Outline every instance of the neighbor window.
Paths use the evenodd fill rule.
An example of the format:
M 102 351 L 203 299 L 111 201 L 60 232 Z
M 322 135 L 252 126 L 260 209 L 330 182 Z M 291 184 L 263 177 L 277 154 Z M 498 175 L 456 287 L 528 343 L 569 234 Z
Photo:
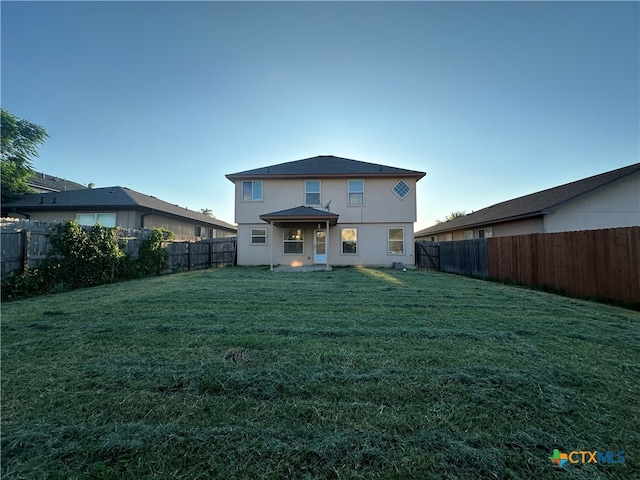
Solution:
M 321 203 L 320 198 L 320 180 L 305 180 L 305 205 L 318 205 Z
M 341 228 L 341 238 L 342 250 L 341 250 L 343 254 L 357 254 L 357 228 Z
M 76 215 L 76 220 L 79 225 L 88 226 L 100 225 L 104 227 L 108 227 L 110 228 L 116 226 L 116 213 L 83 213 Z
M 262 181 L 243 181 L 242 188 L 242 201 L 262 201 L 263 197 L 263 188 Z
M 348 180 L 348 204 L 351 206 L 357 206 L 364 205 L 364 180 Z
M 388 250 L 389 254 L 404 254 L 404 227 L 388 227 Z
M 254 229 L 251 229 L 251 244 L 254 245 L 262 245 L 266 244 L 266 229 L 262 228 L 258 228 Z
M 285 228 L 283 231 L 283 254 L 303 254 L 303 245 L 304 237 L 302 229 L 289 228 Z
M 195 229 L 195 236 L 198 237 L 202 237 L 202 227 L 200 226 L 196 226 Z
M 402 199 L 411 191 L 411 187 L 403 181 L 399 180 L 392 189 L 393 192 L 401 199 Z
M 487 228 L 478 230 L 478 238 L 491 238 L 492 236 L 492 228 L 491 227 Z
M 473 230 L 466 230 L 468 231 L 464 231 L 464 240 L 473 239 Z

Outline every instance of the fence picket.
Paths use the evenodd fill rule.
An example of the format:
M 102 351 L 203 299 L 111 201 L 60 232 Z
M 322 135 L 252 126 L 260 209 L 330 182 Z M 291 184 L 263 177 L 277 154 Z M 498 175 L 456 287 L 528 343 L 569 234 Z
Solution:
M 36 268 L 45 259 L 52 248 L 50 239 L 54 228 L 57 224 L 48 223 L 25 220 L 9 221 L 2 219 L 1 228 L 1 274 L 4 279 L 18 272 Z M 195 242 L 191 241 L 172 241 L 164 243 L 169 255 L 169 265 L 165 273 L 196 269 L 235 265 L 236 254 L 236 236 L 214 239 L 208 239 Z M 127 230 L 119 229 L 118 233 L 124 253 L 134 259 L 138 257 L 139 248 L 142 240 L 147 237 L 152 230 Z

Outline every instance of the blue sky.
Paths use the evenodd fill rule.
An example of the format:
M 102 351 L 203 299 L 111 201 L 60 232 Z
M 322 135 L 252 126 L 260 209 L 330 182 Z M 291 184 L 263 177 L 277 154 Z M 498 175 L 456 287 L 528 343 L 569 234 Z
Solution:
M 473 211 L 499 202 L 640 161 L 640 2 L 311 2 L 1 2 L 2 68 L 1 101 L 4 109 L 45 127 L 50 135 L 33 166 L 40 171 L 97 187 L 121 185 L 191 209 L 210 208 L 218 218 L 233 223 L 233 187 L 224 174 L 325 154 L 428 172 L 418 184 L 418 230 L 455 210 Z

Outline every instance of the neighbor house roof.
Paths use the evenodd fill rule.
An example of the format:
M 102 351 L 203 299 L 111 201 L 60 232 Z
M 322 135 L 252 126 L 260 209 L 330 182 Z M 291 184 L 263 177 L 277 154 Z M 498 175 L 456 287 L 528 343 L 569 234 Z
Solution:
M 449 221 L 440 223 L 414 233 L 415 237 L 423 236 L 456 230 L 544 215 L 552 213 L 554 208 L 588 194 L 604 186 L 640 171 L 640 163 L 632 165 L 534 193 L 496 204 Z
M 329 221 L 331 225 L 336 225 L 339 215 L 337 214 L 305 206 L 300 206 L 275 212 L 260 215 L 260 219 L 261 219 L 270 223 L 285 222 L 306 222 Z
M 101 188 L 63 191 L 48 193 L 42 193 L 26 195 L 15 201 L 1 205 L 3 213 L 15 212 L 54 211 L 68 210 L 83 211 L 111 209 L 136 210 L 192 220 L 221 229 L 236 232 L 238 228 L 228 223 L 188 209 L 161 200 L 155 197 L 143 194 L 124 187 L 115 186 Z
M 40 172 L 35 172 L 34 176 L 27 180 L 28 185 L 34 188 L 54 192 L 70 190 L 87 189 L 88 187 L 84 185 L 61 178 Z
M 364 177 L 375 177 L 379 176 L 392 177 L 415 177 L 419 179 L 425 176 L 425 172 L 404 169 L 354 160 L 328 155 L 324 155 L 245 171 L 226 175 L 229 180 L 279 178 L 285 177 L 290 178 L 308 178 L 312 176 L 317 178 L 357 176 Z

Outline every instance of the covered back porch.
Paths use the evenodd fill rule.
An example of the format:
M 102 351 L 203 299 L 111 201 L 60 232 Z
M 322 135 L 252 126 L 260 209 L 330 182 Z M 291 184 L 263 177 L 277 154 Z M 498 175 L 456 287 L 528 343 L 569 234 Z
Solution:
M 314 269 L 323 266 L 327 270 L 331 269 L 329 241 L 330 237 L 330 227 L 336 225 L 339 215 L 331 212 L 304 206 L 260 215 L 260 219 L 269 224 L 269 237 L 273 239 L 270 246 L 270 269 L 273 270 L 275 264 L 291 269 L 315 267 Z

